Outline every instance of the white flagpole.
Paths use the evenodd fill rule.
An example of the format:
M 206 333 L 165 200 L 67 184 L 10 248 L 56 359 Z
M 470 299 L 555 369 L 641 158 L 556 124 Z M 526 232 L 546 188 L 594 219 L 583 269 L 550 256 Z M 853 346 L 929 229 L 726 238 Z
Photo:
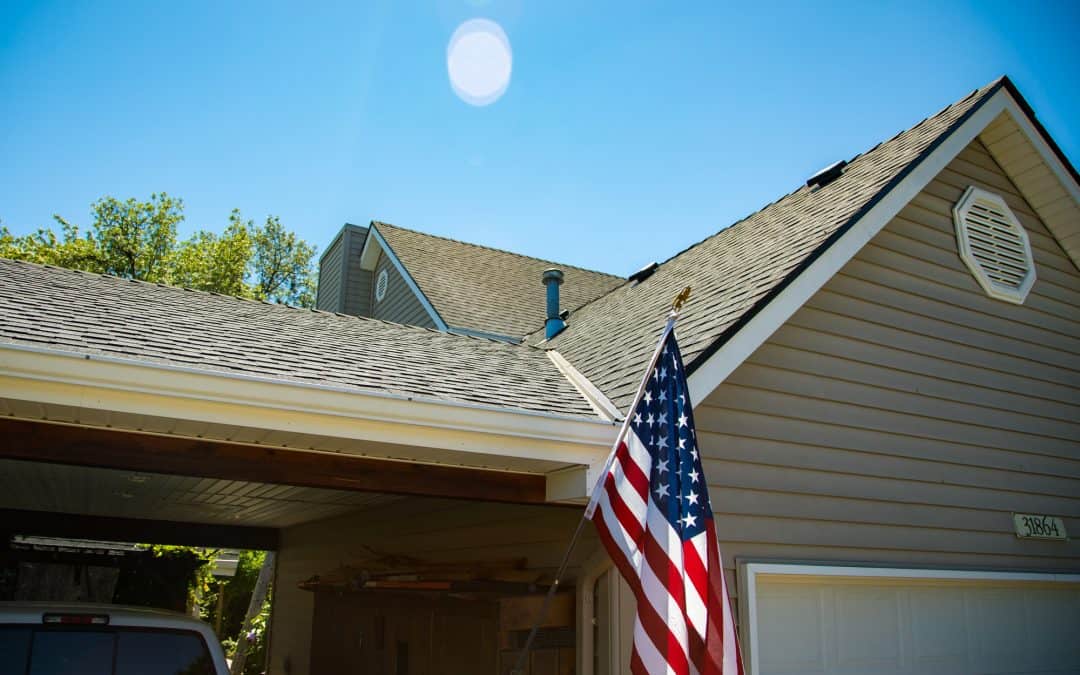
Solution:
M 624 438 L 630 424 L 632 412 L 637 406 L 647 385 L 649 374 L 655 366 L 660 356 L 663 344 L 673 329 L 679 313 L 690 293 L 690 287 L 685 287 L 673 301 L 671 310 L 668 316 L 667 323 L 643 377 L 641 383 L 602 471 L 592 492 L 589 503 L 573 534 L 570 542 L 543 603 L 539 615 L 533 625 L 511 671 L 511 675 L 522 675 L 522 669 L 541 622 L 546 618 L 552 599 L 559 586 L 573 550 L 586 522 L 590 520 L 595 510 L 598 491 L 610 467 L 619 444 Z
M 584 514 L 585 519 L 591 520 L 594 514 L 602 484 L 611 468 L 615 455 L 620 444 L 625 438 L 632 420 L 632 414 L 640 401 L 647 386 L 649 373 L 653 370 L 661 355 L 662 348 L 667 338 L 673 329 L 682 305 L 689 296 L 690 287 L 686 287 L 674 301 L 663 332 L 648 364 L 641 382 L 607 458 L 590 494 L 590 499 Z

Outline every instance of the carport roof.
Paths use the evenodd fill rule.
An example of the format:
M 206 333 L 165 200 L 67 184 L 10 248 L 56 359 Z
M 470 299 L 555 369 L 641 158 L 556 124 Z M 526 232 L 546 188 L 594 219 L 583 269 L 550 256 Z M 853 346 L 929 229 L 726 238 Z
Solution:
M 303 309 L 41 265 L 0 259 L 0 343 L 14 344 L 286 382 L 325 385 L 398 396 L 597 419 L 589 404 L 540 348 L 439 332 L 371 319 Z

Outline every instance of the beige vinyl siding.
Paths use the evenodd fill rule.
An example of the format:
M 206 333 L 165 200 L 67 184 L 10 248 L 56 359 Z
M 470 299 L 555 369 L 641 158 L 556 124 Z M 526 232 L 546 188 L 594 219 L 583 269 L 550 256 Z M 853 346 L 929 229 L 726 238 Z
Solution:
M 366 228 L 358 228 L 347 237 L 349 248 L 346 265 L 345 292 L 343 313 L 359 316 L 371 316 L 372 302 L 372 271 L 362 269 L 360 256 L 365 242 Z
M 387 255 L 384 253 L 379 256 L 372 278 L 375 282 L 383 270 L 387 271 L 388 279 L 387 291 L 383 301 L 373 301 L 372 317 L 403 324 L 432 328 L 436 326 L 430 315 Z
M 726 566 L 731 574 L 741 559 L 778 559 L 997 569 L 1080 570 L 1080 413 L 1080 274 L 980 141 L 976 140 L 831 280 L 696 409 L 696 421 Z M 1038 279 L 1023 306 L 987 298 L 958 256 L 951 209 L 968 184 L 1002 194 L 1030 235 Z M 1014 511 L 1063 516 L 1072 541 L 1018 540 L 1012 528 Z
M 342 311 L 341 285 L 343 268 L 342 259 L 344 234 L 344 230 L 332 243 L 320 259 L 316 305 L 317 309 L 328 311 Z
M 276 570 L 274 608 L 271 630 L 270 674 L 306 675 L 309 671 L 313 593 L 298 589 L 297 585 L 317 574 L 325 575 L 345 566 L 358 566 L 376 554 L 403 555 L 433 562 L 462 562 L 525 559 L 524 577 L 532 579 L 554 572 L 581 516 L 579 508 L 541 507 L 411 498 L 345 516 L 283 529 Z M 581 562 L 597 552 L 599 545 L 590 530 L 576 548 L 568 577 L 572 581 Z M 286 660 L 292 669 L 285 670 Z

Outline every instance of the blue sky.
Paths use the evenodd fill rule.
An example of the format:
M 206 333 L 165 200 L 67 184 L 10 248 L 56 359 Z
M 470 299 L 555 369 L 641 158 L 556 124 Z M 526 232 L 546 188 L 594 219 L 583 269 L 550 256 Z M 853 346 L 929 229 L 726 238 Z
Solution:
M 750 8 L 714 3 L 439 0 L 435 2 L 272 3 L 9 2 L 0 6 L 0 222 L 18 234 L 51 224 L 53 212 L 86 225 L 90 203 L 103 195 L 144 198 L 160 190 L 186 200 L 185 234 L 200 227 L 220 231 L 233 207 L 258 220 L 272 213 L 322 250 L 343 222 L 365 223 L 372 219 L 620 274 L 669 256 L 785 194 L 822 166 L 863 151 L 1004 73 L 1010 75 L 1074 165 L 1080 157 L 1080 46 L 1080 3 L 793 3 Z M 504 97 L 488 107 L 473 107 L 456 98 L 447 79 L 446 44 L 459 23 L 476 16 L 492 19 L 503 27 L 513 48 L 513 77 Z

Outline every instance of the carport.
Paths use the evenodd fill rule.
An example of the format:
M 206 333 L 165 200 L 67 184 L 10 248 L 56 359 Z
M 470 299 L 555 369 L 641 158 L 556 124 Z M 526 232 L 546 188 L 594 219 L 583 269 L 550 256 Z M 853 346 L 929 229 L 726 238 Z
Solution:
M 513 660 L 539 604 L 536 600 L 576 525 L 585 489 L 616 431 L 611 422 L 594 413 L 584 398 L 573 413 L 543 413 L 495 405 L 266 378 L 44 346 L 0 343 L 0 532 L 11 534 L 276 550 L 275 592 L 270 631 L 269 672 L 295 674 L 361 667 L 345 657 L 375 660 L 385 672 L 426 673 L 434 664 L 460 661 L 469 673 L 478 667 L 461 656 L 483 654 L 483 668 L 496 669 Z M 544 629 L 533 658 L 533 675 L 565 671 L 575 660 L 573 576 L 580 560 L 575 559 L 564 595 Z M 581 560 L 596 551 L 591 541 L 579 546 Z
M 99 415 L 105 413 L 6 398 L 0 401 L 0 534 L 273 550 L 278 551 L 270 654 L 271 672 L 301 673 L 378 663 L 389 672 L 427 673 L 432 664 L 452 660 L 467 670 L 511 659 L 535 613 L 545 574 L 553 565 L 580 511 L 552 504 L 548 495 L 579 473 L 576 468 L 539 460 L 530 473 L 519 469 L 535 461 L 513 461 L 516 471 L 395 459 L 212 438 L 223 431 L 215 424 L 201 424 L 202 438 L 81 424 L 78 419 L 54 420 L 57 415 Z M 573 592 L 563 597 L 545 628 L 546 641 L 536 653 L 536 673 L 555 672 L 574 660 Z M 406 456 L 410 447 L 352 441 L 352 447 Z M 384 580 L 361 587 L 356 580 L 371 573 L 373 563 Z M 370 649 L 362 652 L 356 647 L 360 635 L 369 636 Z M 18 418 L 29 408 L 37 410 L 43 419 Z M 417 534 L 420 515 L 435 525 Z

